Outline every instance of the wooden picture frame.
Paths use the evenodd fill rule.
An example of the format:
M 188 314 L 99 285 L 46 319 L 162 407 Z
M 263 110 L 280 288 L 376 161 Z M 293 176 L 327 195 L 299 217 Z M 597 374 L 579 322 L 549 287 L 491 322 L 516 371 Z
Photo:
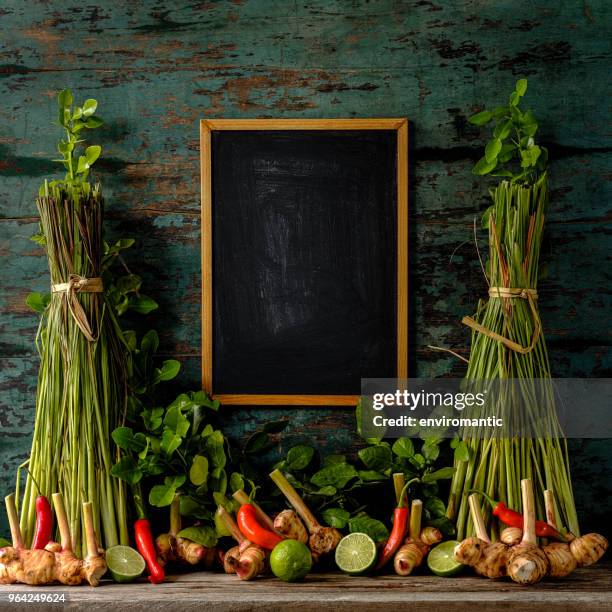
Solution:
M 213 323 L 213 183 L 212 160 L 212 134 L 216 131 L 285 130 L 299 130 L 303 131 L 322 130 L 334 131 L 355 130 L 370 131 L 379 130 L 396 131 L 397 243 L 397 300 L 396 305 L 397 361 L 397 377 L 403 379 L 408 377 L 408 120 L 404 118 L 383 118 L 379 119 L 208 119 L 200 121 L 201 187 L 201 249 L 202 271 L 202 389 L 226 405 L 250 405 L 285 406 L 292 405 L 315 406 L 355 406 L 360 395 L 228 393 L 216 394 L 213 382 Z

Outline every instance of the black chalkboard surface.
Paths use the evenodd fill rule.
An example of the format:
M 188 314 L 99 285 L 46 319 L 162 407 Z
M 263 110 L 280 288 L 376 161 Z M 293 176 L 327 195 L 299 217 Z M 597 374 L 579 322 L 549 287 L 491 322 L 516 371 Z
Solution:
M 208 147 L 208 155 L 203 155 L 203 183 L 209 183 L 202 220 L 210 225 L 210 243 L 203 250 L 203 271 L 213 276 L 203 289 L 212 291 L 212 298 L 202 300 L 211 312 L 204 314 L 204 334 L 211 334 L 210 364 L 204 344 L 204 387 L 226 403 L 349 404 L 359 395 L 361 377 L 394 377 L 398 375 L 398 209 L 398 129 L 311 129 L 306 121 L 301 129 L 271 129 L 263 119 L 259 129 L 240 129 L 215 129 L 214 121 L 202 147 Z

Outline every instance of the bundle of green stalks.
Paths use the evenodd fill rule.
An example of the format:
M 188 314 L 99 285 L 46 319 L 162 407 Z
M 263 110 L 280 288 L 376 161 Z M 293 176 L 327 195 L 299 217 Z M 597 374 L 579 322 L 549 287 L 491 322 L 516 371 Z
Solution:
M 90 100 L 73 111 L 64 109 L 73 101 L 64 91 L 60 96 L 60 119 L 63 111 L 68 140 L 59 142 L 67 172 L 66 180 L 43 184 L 36 202 L 39 214 L 41 234 L 36 239 L 45 249 L 50 270 L 51 296 L 42 316 L 37 337 L 37 346 L 40 356 L 34 432 L 29 460 L 22 467 L 28 470 L 23 496 L 19 496 L 20 474 L 17 479 L 17 496 L 20 500 L 21 528 L 26 546 L 32 541 L 36 519 L 35 503 L 38 493 L 47 496 L 60 491 L 64 497 L 73 540 L 73 550 L 78 554 L 85 551 L 82 513 L 83 501 L 93 501 L 95 526 L 105 548 L 121 543 L 128 544 L 128 534 L 125 485 L 109 473 L 118 456 L 110 433 L 123 422 L 127 399 L 125 352 L 120 328 L 102 287 L 103 237 L 103 201 L 99 185 L 90 185 L 85 179 L 90 166 L 99 155 L 100 147 L 88 147 L 79 162 L 73 157 L 79 124 L 89 120 L 93 113 L 84 114 L 83 109 L 95 102 Z M 97 127 L 99 120 L 85 127 Z
M 532 479 L 537 488 L 536 499 L 542 502 L 546 488 L 555 491 L 559 518 L 568 529 L 578 536 L 578 526 L 569 471 L 567 445 L 557 420 L 552 389 L 543 394 L 542 379 L 549 379 L 551 375 L 545 340 L 542 334 L 537 332 L 538 322 L 527 299 L 491 297 L 480 301 L 475 319 L 487 330 L 513 341 L 522 347 L 530 347 L 535 333 L 537 337 L 533 348 L 527 352 L 513 350 L 488 334 L 473 330 L 471 351 L 466 380 L 487 381 L 494 379 L 526 379 L 520 388 L 523 397 L 514 402 L 511 392 L 496 400 L 497 414 L 515 430 L 520 429 L 520 420 L 528 420 L 526 395 L 530 393 L 539 400 L 537 408 L 539 418 L 529 422 L 531 437 L 466 439 L 470 449 L 470 460 L 457 462 L 451 488 L 451 507 L 458 501 L 455 515 L 459 540 L 472 534 L 467 497 L 469 490 L 477 489 L 505 502 L 509 507 L 521 510 L 520 481 L 526 478 Z M 543 174 L 533 186 L 525 186 L 503 181 L 492 192 L 493 204 L 488 217 L 490 252 L 487 273 L 490 287 L 500 287 L 537 289 L 539 256 L 548 197 L 547 175 Z M 493 523 L 491 536 L 496 537 L 498 526 Z M 537 513 L 544 519 L 544 508 L 541 504 Z
M 466 376 L 466 382 L 509 379 L 507 393 L 502 390 L 493 400 L 497 412 L 488 412 L 503 418 L 510 430 L 505 438 L 485 431 L 476 436 L 474 432 L 464 431 L 464 438 L 470 449 L 469 461 L 456 461 L 448 508 L 448 516 L 456 521 L 458 540 L 473 534 L 468 504 L 469 491 L 479 490 L 517 510 L 522 511 L 520 484 L 522 479 L 533 479 L 539 518 L 545 519 L 544 490 L 554 491 L 558 522 L 577 536 L 579 531 L 570 475 L 567 444 L 557 418 L 548 356 L 537 307 L 538 272 L 545 217 L 548 205 L 547 150 L 533 142 L 538 126 L 531 111 L 521 112 L 518 105 L 527 88 L 527 80 L 521 79 L 517 83 L 508 106 L 478 113 L 469 120 L 478 126 L 496 120 L 493 138 L 486 147 L 485 155 L 474 167 L 474 174 L 509 177 L 490 190 L 492 204 L 483 217 L 483 225 L 488 228 L 489 258 L 484 272 L 490 289 L 489 299 L 480 301 L 474 318 L 466 317 L 463 321 L 472 328 L 471 349 Z M 491 520 L 491 538 L 497 538 L 500 526 Z

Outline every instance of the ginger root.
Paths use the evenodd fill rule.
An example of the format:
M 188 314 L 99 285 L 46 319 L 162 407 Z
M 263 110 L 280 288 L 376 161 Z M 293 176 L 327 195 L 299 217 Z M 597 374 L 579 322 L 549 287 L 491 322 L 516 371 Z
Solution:
M 442 532 L 438 529 L 431 526 L 427 526 L 422 529 L 420 536 L 420 541 L 424 544 L 430 547 L 442 541 L 443 537 Z
M 476 495 L 472 494 L 468 499 L 472 520 L 476 533 L 476 537 L 469 537 L 462 541 L 455 549 L 454 553 L 455 559 L 459 562 L 472 567 L 477 574 L 493 579 L 505 576 L 507 572 L 508 548 L 503 542 L 491 543 L 485 526 Z
M 294 539 L 305 544 L 309 541 L 309 533 L 297 514 L 294 510 L 287 509 L 280 512 L 274 519 L 273 525 L 275 530 L 290 539 Z
M 501 531 L 500 540 L 505 544 L 509 546 L 514 546 L 520 543 L 523 533 L 522 529 L 518 527 L 508 527 Z
M 177 493 L 173 500 L 170 509 L 170 529 L 168 533 L 162 534 L 157 537 L 155 543 L 158 555 L 159 563 L 163 566 L 171 562 L 175 562 L 190 565 L 195 565 L 202 563 L 205 569 L 210 569 L 213 565 L 216 558 L 216 549 L 205 547 L 197 543 L 185 538 L 179 537 L 178 534 L 181 530 L 180 501 L 180 497 Z
M 588 566 L 593 564 L 601 558 L 608 548 L 608 540 L 600 534 L 594 533 L 590 533 L 583 536 L 578 537 L 572 540 L 569 545 L 572 554 L 576 561 L 578 566 Z
M 250 580 L 265 572 L 267 568 L 267 552 L 263 549 L 247 540 L 240 531 L 237 524 L 228 512 L 223 507 L 219 506 L 217 513 L 238 545 L 231 548 L 223 555 L 223 566 L 225 573 L 231 574 L 234 573 L 242 580 Z
M 101 577 L 106 573 L 107 567 L 104 557 L 100 555 L 97 546 L 91 502 L 83 503 L 83 512 L 87 549 L 86 559 L 78 559 L 71 550 L 71 538 L 62 495 L 56 492 L 53 496 L 62 541 L 61 545 L 51 541 L 44 549 L 27 550 L 22 548 L 22 541 L 14 505 L 14 496 L 9 496 L 6 500 L 13 539 L 14 546 L 0 549 L 0 584 L 21 583 L 34 586 L 58 583 L 69 586 L 80 585 L 84 580 L 92 586 L 98 586 Z
M 421 565 L 430 547 L 427 542 L 436 543 L 435 541 L 438 537 L 442 540 L 442 534 L 435 528 L 427 527 L 421 531 L 422 509 L 422 500 L 414 499 L 411 504 L 410 517 L 409 534 L 404 543 L 397 551 L 394 558 L 394 568 L 396 573 L 401 576 L 409 576 L 417 567 Z M 423 534 L 428 542 L 422 541 Z
M 297 492 L 281 472 L 277 469 L 270 473 L 270 477 L 292 505 L 304 523 L 310 534 L 308 542 L 314 561 L 318 561 L 320 558 L 333 552 L 342 538 L 342 534 L 337 529 L 320 525 L 316 518 L 301 498 Z

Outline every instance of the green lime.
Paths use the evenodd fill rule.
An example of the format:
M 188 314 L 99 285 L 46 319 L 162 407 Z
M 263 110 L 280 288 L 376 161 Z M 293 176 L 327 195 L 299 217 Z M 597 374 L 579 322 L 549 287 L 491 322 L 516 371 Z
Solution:
M 145 562 L 142 556 L 134 549 L 128 546 L 121 545 L 117 545 L 108 549 L 105 556 L 108 568 L 114 580 L 119 583 L 126 583 L 131 582 L 140 576 L 145 571 Z
M 429 553 L 427 559 L 427 563 L 430 570 L 436 575 L 444 577 L 450 577 L 456 575 L 462 570 L 464 566 L 456 561 L 454 557 L 454 551 L 459 542 L 451 540 L 443 542 L 434 547 Z
M 280 579 L 289 582 L 294 582 L 302 579 L 307 575 L 311 568 L 312 564 L 312 557 L 309 548 L 304 544 L 296 540 L 290 539 L 286 539 L 277 544 L 272 551 L 270 558 L 270 566 L 274 575 Z
M 11 543 L 7 540 L 3 538 L 0 538 L 0 548 L 11 546 Z
M 371 537 L 363 533 L 355 532 L 344 537 L 339 543 L 335 552 L 335 560 L 338 567 L 343 571 L 349 574 L 359 574 L 365 572 L 375 565 L 377 554 L 376 544 Z

